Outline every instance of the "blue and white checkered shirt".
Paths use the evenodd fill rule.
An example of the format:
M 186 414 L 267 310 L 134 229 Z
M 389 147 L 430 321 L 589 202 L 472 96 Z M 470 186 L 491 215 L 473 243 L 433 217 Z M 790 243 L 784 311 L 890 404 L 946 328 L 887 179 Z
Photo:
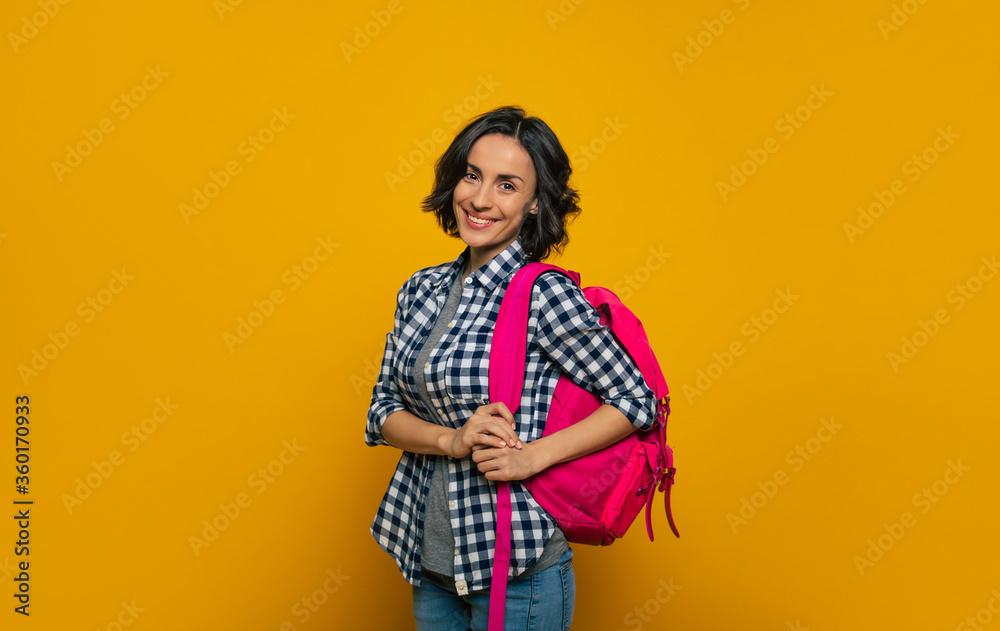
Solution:
M 489 262 L 468 275 L 456 315 L 422 367 L 414 367 L 415 357 L 431 331 L 456 276 L 464 267 L 469 248 L 453 262 L 421 269 L 412 275 L 399 289 L 393 329 L 388 335 L 367 418 L 365 441 L 368 445 L 388 445 L 381 432 L 385 418 L 401 408 L 434 423 L 444 418 L 448 427 L 461 428 L 479 406 L 489 403 L 488 361 L 492 334 L 503 294 L 515 272 L 527 262 L 519 237 Z M 525 381 L 520 407 L 515 415 L 516 431 L 525 443 L 541 437 L 556 383 L 563 372 L 619 410 L 640 429 L 650 429 L 655 419 L 656 398 L 634 363 L 572 280 L 561 274 L 543 274 L 532 287 Z M 451 523 L 456 539 L 454 576 L 459 594 L 489 588 L 495 533 L 495 485 L 481 474 L 470 457 L 448 460 L 447 483 Z M 380 546 L 393 556 L 408 583 L 419 586 L 425 502 L 430 485 L 434 457 L 403 451 L 370 529 Z M 519 482 L 511 482 L 512 502 L 512 555 L 509 579 L 518 575 L 537 561 L 556 524 Z M 427 390 L 438 414 L 433 414 L 422 401 L 413 378 L 414 369 L 424 370 Z

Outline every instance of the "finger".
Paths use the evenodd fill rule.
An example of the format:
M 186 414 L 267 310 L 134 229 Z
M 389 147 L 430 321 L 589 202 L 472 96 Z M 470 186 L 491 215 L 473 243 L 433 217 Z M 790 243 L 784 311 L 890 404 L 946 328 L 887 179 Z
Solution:
M 519 437 L 516 433 L 516 422 L 513 415 L 510 411 L 507 405 L 504 402 L 500 401 L 493 404 L 495 405 L 500 417 L 504 419 L 509 424 L 511 432 L 508 437 L 510 445 L 519 449 L 523 447 Z
M 481 468 L 480 471 L 488 480 L 499 481 L 508 481 L 512 479 L 512 475 L 501 467 L 497 466 L 497 467 L 487 470 Z
M 520 449 L 522 445 L 519 437 L 501 416 L 487 414 L 495 410 L 493 404 L 481 406 L 467 424 L 473 443 L 484 443 L 490 446 L 499 448 L 508 446 Z M 496 437 L 495 441 L 486 437 Z
M 499 401 L 494 403 L 495 409 L 498 413 L 498 415 L 505 419 L 509 424 L 513 427 L 515 423 L 513 415 L 510 411 L 507 405 L 503 401 Z
M 505 423 L 501 422 L 493 417 L 488 417 L 477 430 L 478 442 L 488 443 L 491 447 L 499 447 L 514 446 L 519 439 Z
M 486 473 L 498 469 L 499 465 L 492 459 L 484 461 L 477 463 L 477 469 L 482 473 Z
M 488 423 L 491 433 L 500 437 L 505 442 L 505 446 L 510 446 L 518 449 L 522 448 L 521 440 L 512 427 L 506 426 L 508 424 L 494 421 Z M 494 416 L 493 419 L 498 418 Z
M 484 446 L 471 455 L 472 459 L 477 463 L 489 461 L 498 457 L 498 449 Z
M 514 429 L 504 426 L 503 427 L 506 446 L 519 449 L 522 449 L 522 442 Z
M 484 445 L 487 448 L 494 448 L 498 449 L 507 447 L 509 443 L 507 441 L 512 439 L 500 435 L 495 431 L 484 431 L 476 435 L 478 444 Z
M 501 402 L 497 402 L 487 406 L 486 411 L 488 416 L 496 418 L 502 418 L 507 424 L 512 425 L 515 423 L 513 417 L 506 405 Z
M 503 473 L 500 469 L 498 469 L 484 472 L 484 476 L 489 480 L 496 481 L 506 481 L 510 480 L 510 476 Z

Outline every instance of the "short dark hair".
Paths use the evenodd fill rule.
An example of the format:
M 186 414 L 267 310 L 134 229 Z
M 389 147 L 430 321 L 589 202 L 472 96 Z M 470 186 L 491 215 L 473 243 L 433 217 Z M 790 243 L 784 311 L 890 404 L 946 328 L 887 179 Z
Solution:
M 566 224 L 580 212 L 578 192 L 568 185 L 572 170 L 568 156 L 554 133 L 545 122 L 536 117 L 528 117 L 522 108 L 515 106 L 503 106 L 479 115 L 461 130 L 435 164 L 435 180 L 432 192 L 422 202 L 422 211 L 435 213 L 439 225 L 450 236 L 457 237 L 459 233 L 453 207 L 453 191 L 466 172 L 468 155 L 474 143 L 483 136 L 494 133 L 513 138 L 525 149 L 532 161 L 536 174 L 537 214 L 526 214 L 520 233 L 522 245 L 529 261 L 537 262 L 547 258 L 552 251 L 559 252 L 568 241 Z

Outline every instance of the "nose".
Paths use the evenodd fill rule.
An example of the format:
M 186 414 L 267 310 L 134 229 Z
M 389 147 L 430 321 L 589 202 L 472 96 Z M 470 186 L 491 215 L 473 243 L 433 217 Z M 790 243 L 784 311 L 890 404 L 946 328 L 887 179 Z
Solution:
M 485 210 L 491 208 L 493 204 L 492 191 L 490 187 L 484 185 L 480 185 L 471 200 L 473 207 L 477 210 Z

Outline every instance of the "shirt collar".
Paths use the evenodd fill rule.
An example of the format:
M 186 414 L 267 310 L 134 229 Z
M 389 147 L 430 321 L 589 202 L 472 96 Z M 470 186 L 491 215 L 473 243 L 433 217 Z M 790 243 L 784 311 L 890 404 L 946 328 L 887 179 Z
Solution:
M 519 235 L 512 243 L 485 264 L 471 273 L 470 277 L 480 284 L 487 293 L 491 293 L 502 283 L 524 264 L 525 254 Z M 444 285 L 450 287 L 456 276 L 465 267 L 465 263 L 470 253 L 470 249 L 467 245 L 462 253 L 450 264 L 441 271 L 439 276 L 429 284 L 436 289 Z

